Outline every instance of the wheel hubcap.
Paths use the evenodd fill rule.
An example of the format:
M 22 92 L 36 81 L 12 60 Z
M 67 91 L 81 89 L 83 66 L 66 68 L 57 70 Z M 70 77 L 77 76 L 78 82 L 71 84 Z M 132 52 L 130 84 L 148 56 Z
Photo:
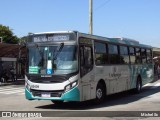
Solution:
M 102 98 L 102 91 L 103 90 L 99 89 L 97 91 L 97 98 L 100 99 Z

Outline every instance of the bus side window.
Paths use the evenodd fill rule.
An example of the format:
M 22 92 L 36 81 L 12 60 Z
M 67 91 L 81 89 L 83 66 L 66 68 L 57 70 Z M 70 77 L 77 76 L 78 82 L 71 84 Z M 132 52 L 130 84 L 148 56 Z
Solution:
M 142 63 L 146 63 L 147 62 L 146 59 L 147 61 L 146 49 L 141 49 L 141 53 Z
M 136 60 L 135 55 L 135 48 L 131 47 L 129 47 L 130 62 L 131 64 L 135 64 Z
M 95 42 L 95 61 L 96 65 L 104 65 L 108 63 L 107 49 L 107 47 L 105 43 Z
M 139 48 L 134 49 L 136 50 L 136 62 L 137 64 L 142 63 L 141 54 L 141 49 Z
M 116 45 L 108 44 L 108 50 L 109 56 L 108 54 L 109 58 L 109 63 L 112 64 L 119 64 L 120 62 L 118 51 L 118 46 Z
M 124 46 L 120 46 L 120 63 L 123 64 L 129 64 L 129 58 L 128 51 L 128 47 Z
M 149 49 L 146 50 L 147 54 L 147 63 L 152 63 L 152 51 Z

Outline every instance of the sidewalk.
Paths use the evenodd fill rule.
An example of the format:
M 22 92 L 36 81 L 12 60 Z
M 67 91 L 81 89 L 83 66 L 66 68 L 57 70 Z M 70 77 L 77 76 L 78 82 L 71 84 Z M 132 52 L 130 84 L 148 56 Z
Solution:
M 17 79 L 15 82 L 11 81 L 5 82 L 7 83 L 1 83 L 0 81 L 0 86 L 15 85 L 24 85 L 25 84 L 25 80 L 23 79 Z

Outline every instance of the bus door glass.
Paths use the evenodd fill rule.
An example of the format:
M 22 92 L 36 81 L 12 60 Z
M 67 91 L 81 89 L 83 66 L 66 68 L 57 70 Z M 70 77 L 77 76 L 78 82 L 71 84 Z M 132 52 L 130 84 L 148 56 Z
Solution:
M 81 77 L 82 77 L 92 70 L 93 66 L 93 62 L 92 47 L 90 46 L 80 46 L 80 69 Z

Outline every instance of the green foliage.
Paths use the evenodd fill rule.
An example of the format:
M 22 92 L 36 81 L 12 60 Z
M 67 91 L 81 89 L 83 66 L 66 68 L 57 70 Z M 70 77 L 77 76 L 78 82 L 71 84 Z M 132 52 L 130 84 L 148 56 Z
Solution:
M 21 37 L 19 42 L 21 43 L 19 44 L 22 44 L 26 42 L 27 42 L 28 38 L 28 36 L 24 36 L 22 37 Z
M 0 25 L 0 37 L 4 38 L 3 39 L 4 44 L 5 43 L 16 44 L 19 42 L 19 38 L 13 34 L 12 30 L 7 26 L 5 26 L 1 24 Z

